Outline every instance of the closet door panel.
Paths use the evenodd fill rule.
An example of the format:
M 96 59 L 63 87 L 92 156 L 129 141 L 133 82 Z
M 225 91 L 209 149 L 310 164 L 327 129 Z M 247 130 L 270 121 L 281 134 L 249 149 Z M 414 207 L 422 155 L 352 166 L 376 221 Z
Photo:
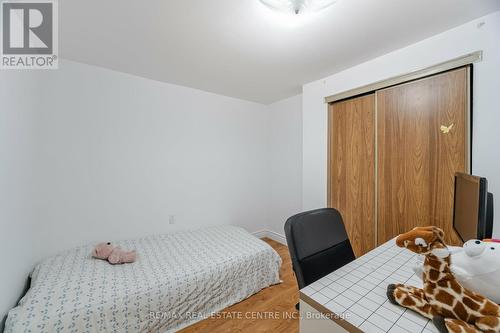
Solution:
M 374 122 L 375 118 L 375 99 L 373 94 L 331 104 L 329 108 L 329 159 L 328 168 L 329 172 L 328 201 L 329 206 L 338 209 L 342 215 L 355 255 L 359 256 L 367 252 L 375 247 L 375 209 L 374 205 L 375 199 L 375 156 L 374 152 L 375 140 Z
M 454 188 L 454 174 L 458 171 L 465 172 L 468 164 L 468 148 L 467 87 L 468 73 L 466 67 L 456 70 L 386 89 L 377 92 L 377 113 L 378 133 L 377 138 L 378 154 L 378 244 L 382 243 L 417 226 L 437 225 L 446 232 L 446 241 L 452 244 L 460 244 L 459 239 L 452 227 Z

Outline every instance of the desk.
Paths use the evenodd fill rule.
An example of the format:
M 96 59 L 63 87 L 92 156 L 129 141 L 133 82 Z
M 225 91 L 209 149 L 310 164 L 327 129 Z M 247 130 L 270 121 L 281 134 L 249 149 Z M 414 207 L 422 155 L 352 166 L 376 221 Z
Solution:
M 393 239 L 308 286 L 300 290 L 301 315 L 300 332 L 305 333 L 333 332 L 402 333 L 433 333 L 438 332 L 432 322 L 414 312 L 392 304 L 387 300 L 386 291 L 387 285 L 394 283 L 403 283 L 422 288 L 422 281 L 414 273 L 413 268 L 418 256 L 408 250 L 397 247 Z

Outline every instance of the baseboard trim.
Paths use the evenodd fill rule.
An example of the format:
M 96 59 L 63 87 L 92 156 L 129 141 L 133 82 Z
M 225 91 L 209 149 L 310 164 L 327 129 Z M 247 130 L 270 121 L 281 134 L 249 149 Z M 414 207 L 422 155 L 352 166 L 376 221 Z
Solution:
M 266 237 L 271 239 L 284 245 L 287 245 L 286 238 L 285 236 L 279 233 L 267 229 L 263 229 L 252 233 L 252 235 L 253 235 L 258 238 L 262 238 Z

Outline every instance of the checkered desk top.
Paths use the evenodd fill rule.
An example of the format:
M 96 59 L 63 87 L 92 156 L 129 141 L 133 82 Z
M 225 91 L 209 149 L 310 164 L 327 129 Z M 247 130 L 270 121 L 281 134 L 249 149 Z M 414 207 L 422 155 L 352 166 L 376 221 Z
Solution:
M 386 291 L 387 285 L 393 283 L 403 283 L 422 288 L 422 281 L 414 273 L 413 268 L 418 256 L 408 250 L 397 247 L 393 239 L 362 256 L 301 290 L 302 293 L 322 305 L 335 314 L 344 314 L 346 321 L 365 332 L 372 333 L 388 332 L 393 333 L 433 333 L 438 332 L 432 322 L 414 312 L 392 304 L 387 300 Z

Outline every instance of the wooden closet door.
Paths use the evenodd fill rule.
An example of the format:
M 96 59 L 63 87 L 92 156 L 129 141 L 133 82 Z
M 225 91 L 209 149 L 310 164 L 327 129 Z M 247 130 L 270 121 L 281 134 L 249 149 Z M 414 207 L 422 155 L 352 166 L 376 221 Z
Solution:
M 382 90 L 377 92 L 378 154 L 378 189 L 377 193 L 378 207 L 378 245 L 417 226 L 437 225 L 445 231 L 447 243 L 460 244 L 459 239 L 452 227 L 454 191 L 454 174 L 458 171 L 465 172 L 468 164 L 468 92 L 467 88 L 468 68 L 463 68 Z
M 329 157 L 328 168 L 329 172 L 328 197 L 328 206 L 338 209 L 342 215 L 349 238 L 356 256 L 362 255 L 375 247 L 375 209 L 374 205 L 375 199 L 375 156 L 374 152 L 375 146 L 375 131 L 374 127 L 375 113 L 375 101 L 374 94 L 334 103 L 329 106 Z

